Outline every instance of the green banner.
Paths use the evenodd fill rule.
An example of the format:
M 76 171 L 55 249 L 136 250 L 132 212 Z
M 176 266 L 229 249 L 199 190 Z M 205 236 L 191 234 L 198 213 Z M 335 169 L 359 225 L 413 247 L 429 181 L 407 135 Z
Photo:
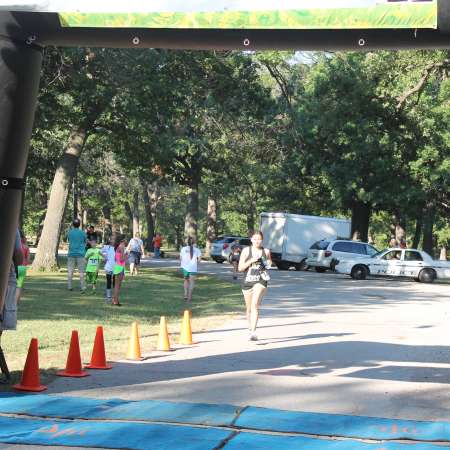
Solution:
M 370 7 L 348 8 L 326 8 L 291 10 L 241 11 L 187 12 L 107 13 L 59 13 L 62 26 L 67 27 L 152 28 L 214 29 L 348 29 L 437 28 L 437 3 L 433 1 L 427 1 L 403 2 L 397 2 L 376 4 Z

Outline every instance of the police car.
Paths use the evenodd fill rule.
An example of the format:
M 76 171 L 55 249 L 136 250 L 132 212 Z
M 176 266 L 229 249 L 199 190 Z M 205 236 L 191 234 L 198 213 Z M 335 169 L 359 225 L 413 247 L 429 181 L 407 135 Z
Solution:
M 427 283 L 431 283 L 436 279 L 441 279 L 450 278 L 450 262 L 433 260 L 426 252 L 414 249 L 390 248 L 377 253 L 370 257 L 358 258 L 347 258 L 339 260 L 335 267 L 335 272 L 350 275 L 353 279 L 360 280 L 364 280 L 368 276 L 409 277 L 417 281 Z

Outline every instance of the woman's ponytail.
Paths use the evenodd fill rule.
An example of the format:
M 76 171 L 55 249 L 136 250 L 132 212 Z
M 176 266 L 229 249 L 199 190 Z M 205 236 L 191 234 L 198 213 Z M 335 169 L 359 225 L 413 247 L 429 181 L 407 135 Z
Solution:
M 194 255 L 194 251 L 193 244 L 194 241 L 192 237 L 190 235 L 187 242 L 190 248 L 190 258 L 192 259 Z

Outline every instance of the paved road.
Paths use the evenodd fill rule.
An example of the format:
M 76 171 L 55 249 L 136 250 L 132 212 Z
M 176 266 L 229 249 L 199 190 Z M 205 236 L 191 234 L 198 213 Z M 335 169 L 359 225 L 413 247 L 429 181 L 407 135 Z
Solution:
M 427 285 L 406 281 L 376 279 L 363 282 L 334 274 L 274 270 L 269 291 L 262 306 L 258 342 L 249 342 L 244 317 L 228 323 L 219 329 L 195 334 L 196 346 L 180 348 L 169 354 L 154 353 L 143 363 L 118 362 L 112 371 L 96 372 L 90 377 L 82 379 L 59 378 L 49 386 L 49 392 L 102 397 L 119 397 L 127 399 L 161 399 L 179 401 L 253 405 L 305 411 L 430 420 L 448 420 L 450 407 L 450 336 L 448 323 L 450 310 L 450 285 Z M 201 270 L 218 276 L 231 278 L 228 265 L 204 263 Z M 176 261 L 148 261 L 151 267 L 176 267 Z

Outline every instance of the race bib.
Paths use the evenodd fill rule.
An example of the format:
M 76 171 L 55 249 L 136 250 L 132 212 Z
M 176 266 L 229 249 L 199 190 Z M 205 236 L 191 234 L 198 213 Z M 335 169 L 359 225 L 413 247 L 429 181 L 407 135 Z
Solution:
M 256 282 L 260 281 L 261 277 L 261 272 L 259 268 L 257 267 L 251 267 L 248 271 L 246 276 L 245 278 L 245 282 Z

